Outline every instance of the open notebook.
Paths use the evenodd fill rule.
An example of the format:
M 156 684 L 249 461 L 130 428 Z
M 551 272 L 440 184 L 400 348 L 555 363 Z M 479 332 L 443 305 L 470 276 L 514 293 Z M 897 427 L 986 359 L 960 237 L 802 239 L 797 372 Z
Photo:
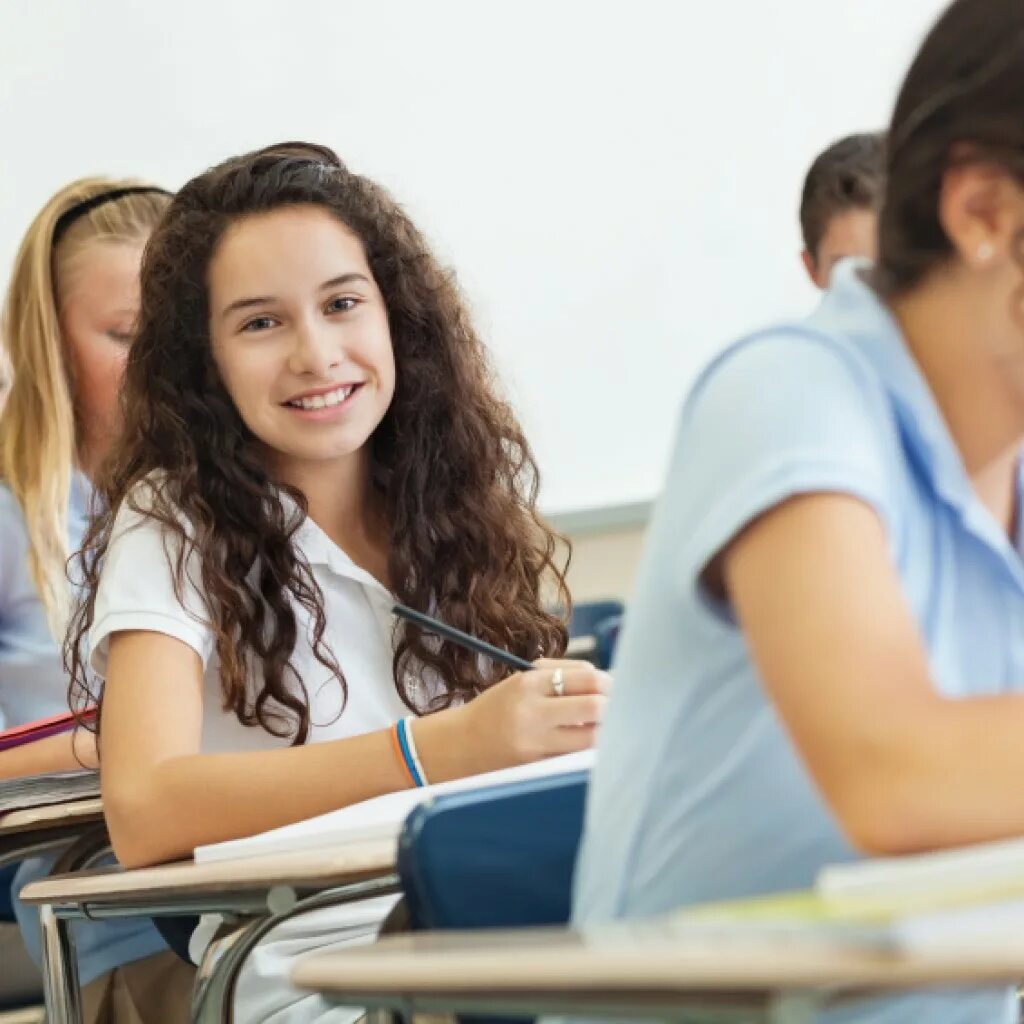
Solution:
M 700 941 L 706 949 L 717 944 L 758 944 L 815 949 L 868 949 L 884 953 L 969 957 L 1002 956 L 1019 953 L 1024 964 L 1024 895 L 974 901 L 964 898 L 961 902 L 903 901 L 887 907 L 878 902 L 833 904 L 813 890 L 724 903 L 698 905 L 679 911 L 662 921 L 667 933 L 682 941 Z
M 904 905 L 917 906 L 923 902 L 933 905 L 949 905 L 986 899 L 1024 898 L 1024 839 L 1012 839 L 922 854 L 859 861 L 825 867 L 819 874 L 814 887 L 822 899 L 835 906 L 872 904 L 894 908 Z
M 436 796 L 506 783 L 588 769 L 593 765 L 594 751 L 587 751 L 417 789 L 398 791 L 301 822 L 247 838 L 195 848 L 195 861 L 202 863 L 260 856 L 277 853 L 290 853 L 361 842 L 397 840 L 404 822 L 414 808 Z
M 720 945 L 774 946 L 870 950 L 881 954 L 953 957 L 959 960 L 1018 957 L 1024 965 L 1024 840 L 1015 839 L 926 854 L 867 860 L 827 866 L 820 871 L 812 890 L 690 906 L 659 920 L 658 927 L 682 943 L 697 942 L 704 950 Z
M 681 941 L 699 941 L 705 949 L 715 944 L 766 944 L 813 949 L 859 948 L 895 955 L 908 954 L 963 958 L 1018 955 L 1024 964 L 1024 840 L 1012 840 L 926 854 L 869 860 L 827 866 L 820 872 L 813 890 L 685 907 L 662 921 L 662 928 Z

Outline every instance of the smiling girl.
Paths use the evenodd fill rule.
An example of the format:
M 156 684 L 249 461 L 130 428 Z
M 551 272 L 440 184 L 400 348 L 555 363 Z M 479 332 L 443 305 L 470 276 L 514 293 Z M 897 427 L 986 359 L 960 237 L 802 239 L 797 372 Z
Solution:
M 110 512 L 93 523 L 84 545 L 86 592 L 67 646 L 79 698 L 98 697 L 90 667 L 103 681 L 101 746 L 105 808 L 116 853 L 128 867 L 187 856 L 198 845 L 250 835 L 408 786 L 410 777 L 394 746 L 394 724 L 405 717 L 427 779 L 434 783 L 591 746 L 608 679 L 588 666 L 558 661 L 505 679 L 497 667 L 408 627 L 396 631 L 389 609 L 397 598 L 531 660 L 564 651 L 565 622 L 545 609 L 545 597 L 568 602 L 553 535 L 536 513 L 537 467 L 511 409 L 495 393 L 485 354 L 451 275 L 441 269 L 407 216 L 379 186 L 347 170 L 329 150 L 294 143 L 229 160 L 184 186 L 151 242 L 144 261 L 140 325 L 125 377 L 125 435 L 98 484 Z M 302 951 L 372 934 L 390 902 L 379 900 L 297 921 L 256 952 L 236 991 L 238 1019 L 312 1020 L 325 1011 L 284 987 L 290 962 Z

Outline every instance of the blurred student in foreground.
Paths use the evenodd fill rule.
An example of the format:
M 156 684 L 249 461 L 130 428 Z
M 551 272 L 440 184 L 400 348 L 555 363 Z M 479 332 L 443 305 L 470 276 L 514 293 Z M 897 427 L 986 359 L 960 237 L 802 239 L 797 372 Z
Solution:
M 1024 770 L 1024 582 L 1021 454 L 1024 438 L 1024 5 L 1018 0 L 956 0 L 928 35 L 900 90 L 890 130 L 877 262 L 843 262 L 821 304 L 809 318 L 759 331 L 724 351 L 698 380 L 683 409 L 673 459 L 618 652 L 615 687 L 602 729 L 577 880 L 575 920 L 578 925 L 657 914 L 688 904 L 809 888 L 823 866 L 864 857 L 941 849 L 1024 835 L 1020 780 Z M 1012 989 L 982 988 L 915 993 L 836 1008 L 823 1019 L 864 1024 L 1010 1024 L 1018 1019 Z

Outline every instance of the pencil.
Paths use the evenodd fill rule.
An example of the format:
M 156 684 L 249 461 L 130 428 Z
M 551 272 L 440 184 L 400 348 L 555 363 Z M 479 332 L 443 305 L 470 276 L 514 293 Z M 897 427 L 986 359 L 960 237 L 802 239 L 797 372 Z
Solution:
M 467 649 L 488 657 L 518 671 L 529 671 L 535 667 L 528 661 L 438 620 L 404 605 L 396 603 L 392 610 L 395 615 L 414 623 L 425 631 L 439 636 Z

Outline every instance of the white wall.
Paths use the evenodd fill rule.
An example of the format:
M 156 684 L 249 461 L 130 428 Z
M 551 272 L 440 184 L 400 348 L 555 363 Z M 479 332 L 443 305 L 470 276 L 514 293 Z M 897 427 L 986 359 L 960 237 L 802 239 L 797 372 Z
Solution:
M 801 176 L 816 150 L 839 135 L 884 124 L 902 71 L 941 0 L 630 0 L 169 0 L 1 0 L 0 5 L 0 272 L 6 273 L 19 237 L 39 204 L 62 182 L 85 173 L 143 174 L 171 187 L 231 153 L 291 137 L 330 143 L 353 167 L 390 185 L 460 272 L 541 460 L 546 509 L 560 511 L 647 498 L 658 490 L 680 396 L 709 353 L 752 324 L 806 308 L 815 299 L 798 266 L 797 195 Z

